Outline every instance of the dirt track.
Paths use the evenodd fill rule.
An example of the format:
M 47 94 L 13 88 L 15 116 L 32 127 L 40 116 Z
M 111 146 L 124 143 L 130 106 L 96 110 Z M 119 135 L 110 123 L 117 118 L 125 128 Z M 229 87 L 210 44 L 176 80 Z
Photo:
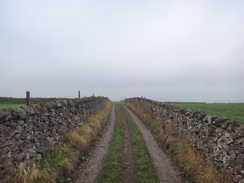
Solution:
M 114 106 L 113 105 L 110 118 L 109 123 L 104 132 L 99 140 L 92 149 L 90 153 L 87 157 L 84 157 L 81 163 L 71 178 L 71 182 L 76 183 L 84 182 L 85 183 L 97 182 L 97 179 L 102 168 L 104 159 L 105 159 L 110 143 L 113 133 L 115 125 L 115 121 L 116 119 Z M 153 161 L 160 183 L 178 183 L 183 182 L 180 177 L 178 172 L 172 165 L 169 159 L 166 155 L 162 150 L 154 139 L 151 133 L 146 127 L 138 118 L 136 115 L 126 108 L 129 112 L 132 117 L 139 128 L 143 136 L 145 142 Z M 125 166 L 126 166 L 125 171 L 125 175 L 124 182 L 134 182 L 134 172 L 133 161 L 132 146 L 128 129 L 128 125 L 126 119 L 124 118 L 124 125 L 126 133 L 126 143 L 125 147 L 126 147 L 125 151 L 126 155 Z
M 126 108 L 127 110 L 133 118 L 135 122 L 139 128 L 143 136 L 144 140 L 146 144 L 150 154 L 153 160 L 154 165 L 157 172 L 157 174 L 161 183 L 178 183 L 183 182 L 180 177 L 180 173 L 174 168 L 166 154 L 163 151 L 154 139 L 151 133 L 147 128 L 138 118 L 133 112 Z
M 89 183 L 96 182 L 99 175 L 100 170 L 102 169 L 103 163 L 104 160 L 108 150 L 113 133 L 115 125 L 115 120 L 116 118 L 114 104 L 110 115 L 109 123 L 105 129 L 100 139 L 99 140 L 92 149 L 88 156 L 81 158 L 83 159 L 77 169 L 73 175 L 71 179 L 73 183 Z

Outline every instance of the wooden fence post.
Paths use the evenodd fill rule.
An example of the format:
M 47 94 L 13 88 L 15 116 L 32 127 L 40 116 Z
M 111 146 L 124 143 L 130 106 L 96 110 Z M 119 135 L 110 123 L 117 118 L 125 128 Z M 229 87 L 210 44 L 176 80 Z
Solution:
M 30 104 L 30 91 L 26 91 L 26 105 L 29 106 Z

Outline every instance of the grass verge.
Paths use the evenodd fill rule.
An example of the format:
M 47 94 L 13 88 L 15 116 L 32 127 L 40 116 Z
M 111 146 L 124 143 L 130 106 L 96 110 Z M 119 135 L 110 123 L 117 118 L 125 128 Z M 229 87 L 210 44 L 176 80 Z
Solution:
M 208 113 L 212 115 L 214 115 L 222 117 L 226 117 L 236 121 L 244 123 L 244 112 L 243 114 L 244 108 L 244 103 L 216 103 L 212 104 L 173 104 L 175 105 L 182 108 L 188 108 L 192 110 L 200 111 Z
M 129 113 L 124 107 L 123 111 L 128 122 L 129 130 L 131 135 L 133 150 L 135 166 L 135 182 L 146 183 L 150 182 L 154 183 L 159 181 L 153 162 L 151 157 L 149 153 L 142 135 L 138 127 Z
M 81 155 L 85 152 L 96 138 L 108 120 L 109 115 L 112 104 L 111 102 L 108 102 L 103 108 L 94 115 L 88 119 L 86 123 L 81 125 L 76 129 L 71 131 L 64 137 L 63 141 L 54 147 L 53 150 L 44 157 L 37 163 L 32 166 L 26 170 L 23 166 L 20 166 L 19 170 L 16 176 L 12 182 L 19 183 L 53 183 L 57 182 L 62 183 L 68 182 L 68 178 L 75 168 L 76 165 L 80 160 Z
M 191 182 L 204 183 L 208 182 L 215 183 L 227 183 L 231 182 L 229 178 L 222 173 L 217 170 L 214 165 L 209 162 L 204 161 L 189 145 L 185 139 L 178 135 L 170 125 L 171 124 L 167 124 L 164 132 L 161 122 L 153 118 L 152 115 L 141 107 L 131 103 L 125 103 L 127 107 L 128 107 L 139 116 L 144 123 L 148 126 L 153 133 L 155 137 L 159 142 L 159 143 L 163 144 L 169 155 L 175 164 L 180 168 L 184 175 L 187 181 L 185 182 Z
M 125 151 L 125 131 L 123 121 L 122 114 L 120 110 L 120 106 L 116 104 L 115 108 L 116 114 L 116 123 L 114 133 L 111 142 L 109 150 L 105 160 L 104 163 L 102 170 L 100 174 L 98 182 L 101 183 L 110 182 L 114 183 L 114 182 L 118 183 L 122 183 L 123 181 L 124 169 Z

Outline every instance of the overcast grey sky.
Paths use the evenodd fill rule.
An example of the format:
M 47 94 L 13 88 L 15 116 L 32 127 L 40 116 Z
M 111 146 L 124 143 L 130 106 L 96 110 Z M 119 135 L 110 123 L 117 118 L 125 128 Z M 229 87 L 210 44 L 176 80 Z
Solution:
M 103 0 L 44 0 L 40 1 L 26 0 L 0 0 L 0 96 L 19 97 L 25 97 L 25 91 L 30 90 L 33 97 L 77 97 L 77 91 L 81 90 L 81 96 L 99 95 L 108 97 L 112 100 L 119 100 L 130 97 L 139 96 L 161 101 L 195 101 L 218 102 L 244 102 L 244 0 L 157 0 L 125 0 L 121 1 Z

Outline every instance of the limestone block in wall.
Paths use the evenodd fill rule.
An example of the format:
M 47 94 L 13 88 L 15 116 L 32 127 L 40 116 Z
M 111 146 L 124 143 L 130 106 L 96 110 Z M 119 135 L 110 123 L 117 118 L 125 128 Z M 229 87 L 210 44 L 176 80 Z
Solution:
M 205 116 L 202 121 L 204 122 L 208 122 L 208 124 L 212 124 L 212 123 L 214 120 L 214 116 L 208 114 L 208 115 Z
M 11 119 L 12 117 L 11 112 L 9 110 L 5 110 L 3 109 L 1 110 L 0 111 L 0 123 L 3 123 Z

